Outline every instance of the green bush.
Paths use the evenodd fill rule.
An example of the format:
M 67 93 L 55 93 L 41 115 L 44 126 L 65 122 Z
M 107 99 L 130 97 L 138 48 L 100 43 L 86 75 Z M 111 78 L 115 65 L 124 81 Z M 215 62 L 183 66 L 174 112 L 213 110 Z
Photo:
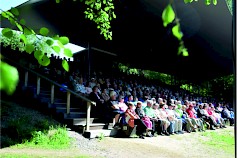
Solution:
M 24 147 L 28 146 L 33 147 L 37 147 L 51 149 L 61 149 L 70 147 L 70 146 L 72 139 L 68 135 L 66 127 L 63 127 L 59 126 L 55 127 L 51 126 L 49 130 L 43 131 L 35 131 L 31 134 L 33 135 L 31 139 L 28 141 L 29 140 L 25 140 L 23 144 L 19 145 L 16 146 L 20 147 Z

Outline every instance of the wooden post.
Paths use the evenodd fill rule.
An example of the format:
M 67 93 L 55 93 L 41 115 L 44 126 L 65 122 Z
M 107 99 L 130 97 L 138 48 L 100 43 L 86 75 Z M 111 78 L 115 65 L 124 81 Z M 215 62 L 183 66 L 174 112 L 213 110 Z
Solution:
M 90 117 L 91 107 L 91 103 L 89 102 L 87 102 L 87 112 L 86 125 L 86 131 L 89 131 L 90 123 Z
M 88 69 L 88 76 L 86 77 L 90 78 L 91 72 L 91 58 L 90 49 L 90 45 L 88 41 L 88 51 L 87 55 Z
M 41 77 L 37 76 L 37 95 L 41 94 L 40 93 L 40 78 Z
M 70 112 L 70 96 L 71 94 L 68 90 L 67 93 L 67 114 L 71 113 Z
M 54 84 L 51 84 L 51 104 L 55 103 L 54 102 Z
M 28 85 L 28 71 L 26 71 L 25 74 L 25 82 L 24 86 L 27 87 Z

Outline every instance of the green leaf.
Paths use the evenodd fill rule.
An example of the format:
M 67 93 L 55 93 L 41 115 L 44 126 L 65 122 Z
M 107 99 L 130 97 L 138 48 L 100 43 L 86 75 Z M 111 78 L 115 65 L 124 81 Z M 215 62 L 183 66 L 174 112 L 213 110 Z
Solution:
M 23 42 L 25 45 L 27 42 L 26 37 L 23 33 L 22 35 L 21 33 L 20 38 Z
M 164 27 L 165 27 L 172 22 L 173 22 L 173 21 L 175 18 L 175 14 L 173 9 L 170 3 L 164 10 L 162 13 L 162 18 Z
M 233 4 L 232 0 L 225 0 L 227 6 L 231 14 L 232 16 L 233 14 L 233 5 L 231 4 Z
M 60 0 L 56 0 L 56 3 L 60 3 Z
M 56 35 L 52 37 L 54 40 L 58 40 L 59 39 L 59 35 Z
M 34 45 L 30 44 L 26 44 L 25 49 L 27 53 L 31 54 L 34 50 Z
M 216 5 L 217 5 L 217 0 L 213 0 L 213 4 Z
M 29 28 L 24 27 L 23 33 L 26 35 L 31 35 L 35 32 L 31 29 L 27 29 Z
M 4 90 L 8 95 L 12 95 L 14 92 L 16 88 L 19 81 L 19 77 L 18 70 L 14 67 L 4 62 L 0 61 L 0 90 Z
M 42 58 L 38 60 L 38 63 L 43 66 L 48 66 L 50 63 L 50 59 L 45 55 L 44 54 Z
M 211 3 L 211 0 L 205 0 L 205 4 L 208 5 L 212 4 Z
M 193 0 L 184 0 L 184 2 L 185 4 L 193 2 Z
M 64 46 L 58 39 L 57 43 L 60 48 L 64 48 Z
M 16 25 L 16 21 L 14 19 L 10 18 L 9 21 L 14 27 Z
M 181 55 L 181 54 L 183 50 L 183 46 L 181 46 L 183 45 L 179 46 L 178 50 L 178 54 L 176 55 Z
M 57 53 L 59 53 L 61 49 L 59 46 L 53 46 L 52 49 Z
M 115 20 L 116 16 L 116 15 L 113 11 L 112 15 Z
M 73 55 L 72 51 L 70 49 L 66 48 L 64 50 L 64 55 L 66 55 L 68 57 L 72 57 Z
M 186 48 L 183 48 L 182 53 L 183 56 L 189 56 L 189 54 Z
M 62 66 L 68 73 L 69 69 L 69 65 L 67 61 L 68 60 L 63 60 L 62 62 Z
M 38 50 L 34 52 L 34 57 L 38 60 L 39 60 L 43 57 L 44 53 L 41 51 Z
M 2 31 L 2 35 L 8 38 L 11 38 L 13 35 L 13 31 L 9 28 L 4 28 Z
M 10 18 L 14 18 L 15 17 L 10 11 L 6 11 L 7 16 L 8 14 L 8 20 Z
M 21 25 L 17 22 L 15 23 L 19 30 L 23 32 L 23 29 Z
M 24 19 L 21 19 L 20 22 L 21 25 L 25 25 L 26 23 Z
M 3 11 L 1 14 L 2 17 L 8 19 L 9 17 L 9 15 L 5 12 Z
M 172 32 L 175 37 L 179 40 L 181 40 L 183 36 L 182 32 L 180 30 L 180 25 L 179 24 L 175 25 L 172 29 Z
M 104 10 L 107 12 L 110 8 L 109 7 L 105 7 Z
M 54 41 L 50 39 L 46 40 L 46 43 L 50 46 L 52 46 L 54 43 Z
M 68 44 L 69 42 L 69 38 L 65 36 L 63 36 L 59 38 L 59 41 L 64 45 Z
M 42 27 L 39 32 L 40 32 L 41 35 L 46 36 L 47 36 L 49 32 L 48 28 L 44 27 Z
M 15 16 L 19 16 L 19 12 L 17 8 L 11 8 L 11 10 L 10 10 Z

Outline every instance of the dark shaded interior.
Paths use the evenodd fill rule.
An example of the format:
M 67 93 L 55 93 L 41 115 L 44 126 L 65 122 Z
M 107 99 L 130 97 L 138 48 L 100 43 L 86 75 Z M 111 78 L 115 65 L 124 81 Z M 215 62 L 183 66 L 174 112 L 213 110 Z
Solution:
M 28 15 L 28 21 L 40 24 L 40 20 L 30 18 L 31 14 L 25 9 L 30 6 L 45 21 L 55 28 L 55 30 L 58 34 L 70 37 L 70 42 L 87 48 L 89 42 L 91 46 L 117 54 L 117 57 L 112 59 L 125 63 L 129 63 L 130 66 L 142 69 L 147 69 L 174 75 L 178 77 L 192 81 L 200 81 L 214 78 L 218 76 L 231 74 L 234 70 L 233 62 L 235 61 L 233 48 L 232 33 L 233 32 L 232 23 L 233 18 L 230 13 L 224 1 L 218 1 L 218 5 L 214 5 L 206 6 L 203 1 L 195 2 L 188 4 L 184 4 L 183 0 L 175 0 L 173 5 L 177 16 L 180 20 L 182 30 L 184 34 L 183 40 L 189 52 L 189 57 L 177 56 L 178 40 L 174 38 L 171 32 L 171 27 L 164 28 L 161 17 L 164 7 L 168 4 L 169 0 L 115 0 L 115 11 L 117 18 L 112 21 L 113 41 L 105 40 L 93 22 L 85 18 L 84 12 L 85 6 L 78 1 L 65 0 L 58 4 L 55 1 L 43 0 L 33 3 L 26 3 L 18 8 L 23 12 L 27 12 L 23 15 Z M 105 63 L 103 55 L 97 55 L 97 60 Z M 35 25 L 35 29 L 40 29 L 41 25 Z

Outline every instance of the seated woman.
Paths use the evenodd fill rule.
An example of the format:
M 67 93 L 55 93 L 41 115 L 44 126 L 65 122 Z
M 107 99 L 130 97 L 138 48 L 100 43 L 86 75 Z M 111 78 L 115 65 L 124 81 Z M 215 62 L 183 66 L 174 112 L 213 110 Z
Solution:
M 133 128 L 134 128 L 136 124 L 136 133 L 139 137 L 140 138 L 144 139 L 143 133 L 144 133 L 148 130 L 146 130 L 147 128 L 143 121 L 140 118 L 136 113 L 134 110 L 134 104 L 130 103 L 128 103 L 128 109 L 126 110 L 125 117 L 126 115 L 126 120 L 129 126 Z
M 152 123 L 150 119 L 146 116 L 144 110 L 142 108 L 142 102 L 140 101 L 137 102 L 137 106 L 135 110 L 135 111 L 138 115 L 141 120 L 142 118 L 142 120 L 145 124 L 147 127 L 147 134 L 149 130 L 152 130 Z
M 210 125 L 210 129 L 213 130 L 217 129 L 214 127 L 218 127 L 218 125 L 214 119 L 212 119 L 214 118 L 210 116 L 207 111 L 208 107 L 207 104 L 204 103 L 204 105 L 200 107 L 202 107 L 202 110 L 199 106 L 200 111 L 199 109 L 200 112 L 198 112 L 198 117 L 201 118 Z
M 106 107 L 105 107 L 103 98 L 102 97 L 98 92 L 98 86 L 94 86 L 92 89 L 92 91 L 89 95 L 89 99 L 95 102 L 96 102 L 96 106 L 92 106 L 91 111 L 93 118 L 94 116 L 97 117 L 102 118 L 103 120 L 104 112 Z
M 153 106 L 153 108 L 155 112 L 156 117 L 158 120 L 159 122 L 160 120 L 160 128 L 161 128 L 160 130 L 158 129 L 160 132 L 157 133 L 161 135 L 165 135 L 169 136 L 170 135 L 168 131 L 167 130 L 170 125 L 170 123 L 167 118 L 167 116 L 162 113 L 158 108 L 159 108 L 159 104 L 157 103 L 156 102 Z M 165 105 L 161 103 L 161 105 L 160 103 L 161 107 L 162 107 Z
M 109 100 L 110 98 L 109 94 L 107 93 L 107 89 L 105 87 L 102 91 L 101 95 L 102 97 L 105 101 L 105 102 Z
M 212 105 L 209 113 L 210 114 L 215 118 L 217 123 L 220 124 L 220 128 L 226 128 L 224 119 L 221 117 L 221 115 L 215 112 L 215 108 L 214 105 Z
M 118 103 L 118 107 L 121 112 L 120 115 L 121 119 L 120 123 L 125 124 L 126 124 L 125 117 L 125 115 L 124 115 L 126 111 L 128 108 L 128 107 L 124 102 L 124 96 L 120 95 L 118 100 L 119 102 Z

